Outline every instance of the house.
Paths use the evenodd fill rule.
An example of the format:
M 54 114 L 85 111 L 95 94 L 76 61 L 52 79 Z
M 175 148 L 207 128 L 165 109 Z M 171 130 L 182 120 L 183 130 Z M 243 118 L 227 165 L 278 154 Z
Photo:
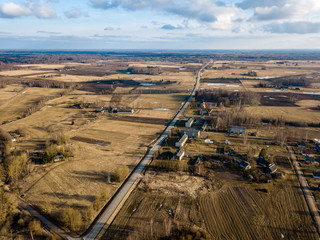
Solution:
M 134 109 L 119 109 L 118 108 L 117 113 L 128 114 L 133 114 L 134 113 Z
M 264 159 L 265 158 L 259 157 L 257 161 L 257 164 L 264 167 L 268 167 L 272 164 Z
M 245 161 L 241 161 L 239 165 L 240 167 L 241 168 L 245 170 L 251 169 L 251 167 L 249 163 Z
M 246 127 L 240 126 L 235 126 L 232 125 L 228 126 L 228 131 L 226 131 L 230 134 L 245 134 L 246 132 Z
M 272 174 L 276 172 L 277 170 L 277 168 L 275 164 L 272 164 L 265 169 L 266 174 Z
M 190 128 L 191 128 L 191 127 L 194 122 L 194 118 L 189 118 L 187 122 L 185 123 L 185 127 Z
M 97 113 L 104 112 L 104 111 L 103 107 L 97 107 L 95 111 Z
M 301 151 L 301 155 L 306 156 L 310 156 L 311 152 L 307 150 L 306 151 L 305 149 Z
M 302 148 L 306 148 L 306 146 L 305 142 L 299 142 L 297 143 L 298 147 Z
M 318 178 L 319 180 L 320 176 L 320 172 L 318 171 L 314 172 L 312 174 L 313 179 L 314 178 Z
M 201 106 L 203 109 L 208 109 L 206 108 L 210 109 L 215 108 L 219 105 L 215 102 L 203 102 Z
M 188 139 L 188 135 L 184 134 L 180 139 L 179 141 L 175 143 L 176 148 L 177 147 L 181 147 L 185 144 Z
M 179 160 L 180 162 L 185 154 L 185 151 L 183 149 L 179 149 L 179 151 L 178 149 L 175 155 L 175 159 Z
M 200 130 L 199 130 L 192 128 L 184 128 L 182 129 L 181 130 L 182 134 L 184 134 L 188 136 L 190 138 L 198 138 L 200 135 Z

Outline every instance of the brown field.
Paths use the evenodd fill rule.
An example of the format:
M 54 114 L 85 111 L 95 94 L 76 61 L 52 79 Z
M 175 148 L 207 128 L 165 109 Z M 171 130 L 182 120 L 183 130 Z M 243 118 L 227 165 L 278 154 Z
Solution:
M 153 176 L 147 175 L 136 191 L 131 195 L 105 235 L 101 239 L 158 239 L 166 236 L 171 236 L 184 229 L 180 235 L 187 234 L 190 229 L 206 233 L 208 239 L 281 239 L 281 233 L 287 239 L 319 239 L 316 230 L 313 226 L 303 195 L 292 172 L 288 180 L 290 184 L 286 183 L 272 186 L 265 185 L 250 185 L 238 183 L 230 185 L 228 180 L 221 180 L 226 184 L 217 191 L 200 190 L 209 188 L 206 179 L 196 181 L 196 177 L 189 177 L 190 180 L 177 177 L 175 178 L 171 175 Z M 159 184 L 166 179 L 170 184 L 163 185 Z M 146 193 L 144 182 L 148 183 L 149 189 Z M 167 228 L 168 222 L 171 223 L 169 233 Z M 195 187 L 197 194 L 191 194 Z M 213 182 L 217 185 L 221 181 L 217 180 Z M 171 191 L 165 190 L 171 186 Z
M 63 212 L 70 207 L 78 211 L 85 212 L 91 207 L 94 199 L 107 188 L 111 191 L 107 201 L 121 184 L 110 180 L 112 175 L 120 166 L 127 165 L 131 171 L 147 151 L 147 146 L 158 137 L 165 127 L 168 120 L 173 117 L 186 95 L 181 93 L 161 94 L 131 94 L 130 92 L 133 88 L 146 90 L 149 86 L 140 86 L 139 83 L 164 80 L 177 81 L 176 83 L 166 85 L 152 86 L 151 90 L 186 89 L 194 84 L 193 74 L 187 72 L 175 73 L 166 72 L 161 76 L 117 74 L 100 77 L 94 76 L 95 72 L 90 76 L 80 76 L 81 71 L 87 66 L 92 71 L 100 71 L 95 63 L 91 68 L 86 64 L 67 64 L 63 65 L 27 65 L 32 70 L 20 70 L 0 73 L 9 74 L 23 80 L 36 80 L 43 75 L 39 68 L 47 71 L 52 68 L 61 68 L 65 66 L 75 66 L 80 72 L 65 74 L 49 76 L 48 80 L 68 81 L 81 83 L 82 87 L 76 90 L 72 90 L 63 96 L 57 94 L 67 91 L 65 89 L 45 88 L 24 88 L 20 84 L 8 85 L 0 91 L 0 122 L 5 122 L 1 127 L 7 131 L 14 131 L 20 128 L 26 129 L 27 134 L 24 138 L 18 136 L 14 145 L 15 150 L 28 151 L 33 162 L 33 171 L 13 186 L 26 201 L 39 209 L 49 205 L 50 209 L 48 215 L 59 221 Z M 73 157 L 58 163 L 40 164 L 46 141 L 55 139 L 58 134 L 64 134 L 71 139 L 69 145 L 73 150 Z M 134 108 L 135 112 L 131 115 L 126 114 L 94 113 L 95 106 L 116 106 L 122 108 Z M 45 96 L 51 96 L 55 98 L 46 101 L 42 107 L 26 117 L 21 117 L 26 110 Z M 110 93 L 98 94 L 100 85 L 104 89 L 109 89 L 114 80 L 119 83 Z M 82 233 L 88 226 L 98 212 L 94 211 L 94 216 L 84 221 L 77 233 Z M 87 108 L 76 107 L 79 102 L 95 104 Z M 26 74 L 36 74 L 31 76 L 20 76 Z M 119 88 L 115 95 L 111 93 Z

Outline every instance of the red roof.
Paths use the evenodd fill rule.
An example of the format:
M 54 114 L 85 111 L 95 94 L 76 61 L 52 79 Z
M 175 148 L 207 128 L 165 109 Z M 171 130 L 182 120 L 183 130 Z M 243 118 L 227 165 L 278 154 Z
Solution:
M 310 151 L 306 150 L 302 150 L 302 153 L 305 154 L 310 154 Z

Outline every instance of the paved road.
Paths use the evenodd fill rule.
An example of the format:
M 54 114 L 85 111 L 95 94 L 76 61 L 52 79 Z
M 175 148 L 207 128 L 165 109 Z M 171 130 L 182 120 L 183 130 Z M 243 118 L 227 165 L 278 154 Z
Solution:
M 189 97 L 168 126 L 157 141 L 155 143 L 149 152 L 142 160 L 136 169 L 109 204 L 108 206 L 97 221 L 88 234 L 83 237 L 83 239 L 88 240 L 94 240 L 97 236 L 103 227 L 112 215 L 117 208 L 120 203 L 134 183 L 141 177 L 141 173 L 148 164 L 151 158 L 161 145 L 162 143 L 167 137 L 170 131 L 175 125 L 188 106 L 191 100 L 199 86 L 200 80 L 201 71 L 211 63 L 211 61 L 202 67 L 197 73 L 196 82 L 192 91 Z
M 302 190 L 307 204 L 311 215 L 314 221 L 314 223 L 318 231 L 318 235 L 320 231 L 320 218 L 317 206 L 316 205 L 313 197 L 309 189 L 309 188 L 308 184 L 298 163 L 296 160 L 296 157 L 291 147 L 288 146 L 287 149 L 288 148 L 290 155 L 293 164 Z

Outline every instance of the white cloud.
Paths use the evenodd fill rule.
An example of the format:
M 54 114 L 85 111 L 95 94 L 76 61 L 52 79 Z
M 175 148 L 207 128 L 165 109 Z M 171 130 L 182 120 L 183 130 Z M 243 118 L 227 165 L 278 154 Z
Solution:
M 51 2 L 50 0 L 45 2 L 41 0 L 35 1 L 37 0 L 28 1 L 26 0 L 23 4 L 19 4 L 12 2 L 7 2 L 1 5 L 0 6 L 0 17 L 5 18 L 14 18 L 26 16 L 35 16 L 39 18 L 52 18 L 56 16 L 54 9 L 52 9 Z
M 320 31 L 320 22 L 309 22 L 301 21 L 299 22 L 293 22 L 275 23 L 269 24 L 264 27 L 265 30 L 269 32 L 283 34 L 300 34 L 319 33 Z
M 195 20 L 201 23 L 203 23 L 213 28 L 222 29 L 228 29 L 232 28 L 232 23 L 235 17 L 239 18 L 238 13 L 242 12 L 243 10 L 233 5 L 228 5 L 224 4 L 220 1 L 216 0 L 134 0 L 136 1 L 128 0 L 90 0 L 91 5 L 96 8 L 105 9 L 109 9 L 119 7 L 129 10 L 138 10 L 149 9 L 158 12 L 173 14 L 181 17 L 185 19 Z
M 77 8 L 72 8 L 71 10 L 67 11 L 64 12 L 64 15 L 68 18 L 80 18 L 82 16 L 82 12 Z
M 259 0 L 261 1 L 253 0 L 246 0 L 235 5 L 243 9 L 251 9 L 254 11 L 253 20 L 266 21 L 276 20 L 281 19 L 290 19 L 299 18 L 308 15 L 308 14 L 320 12 L 320 0 Z

